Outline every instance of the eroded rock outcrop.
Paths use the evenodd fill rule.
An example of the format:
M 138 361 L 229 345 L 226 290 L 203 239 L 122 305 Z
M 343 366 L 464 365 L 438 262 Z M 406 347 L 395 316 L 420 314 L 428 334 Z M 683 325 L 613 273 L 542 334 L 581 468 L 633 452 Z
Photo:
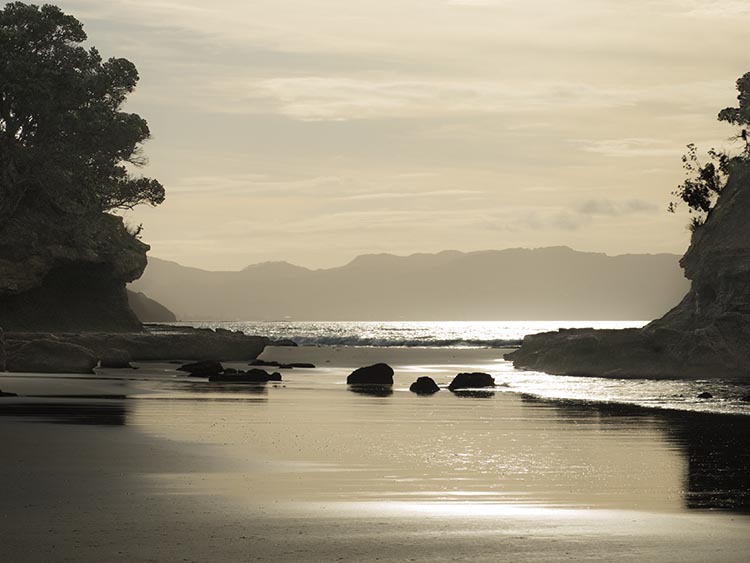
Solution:
M 148 246 L 137 239 L 124 226 L 122 218 L 103 213 L 77 213 L 39 204 L 22 206 L 6 221 L 0 224 L 0 325 L 7 331 L 49 331 L 95 330 L 110 331 L 138 330 L 141 324 L 129 308 L 124 284 L 140 277 L 146 267 Z
M 658 377 L 671 378 L 750 377 L 750 163 L 733 161 L 728 182 L 705 224 L 694 231 L 690 246 L 680 263 L 691 283 L 691 289 L 678 306 L 640 330 L 565 330 L 528 336 L 520 349 L 505 356 L 518 368 L 538 370 L 556 374 L 622 377 Z

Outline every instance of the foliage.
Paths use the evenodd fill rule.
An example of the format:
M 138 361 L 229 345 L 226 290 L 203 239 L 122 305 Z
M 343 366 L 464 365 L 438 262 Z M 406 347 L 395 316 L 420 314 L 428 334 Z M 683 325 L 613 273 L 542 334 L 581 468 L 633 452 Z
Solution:
M 141 203 L 156 205 L 164 201 L 164 188 L 157 180 L 132 176 L 127 169 L 145 164 L 140 145 L 151 136 L 146 121 L 136 114 L 121 111 L 121 107 L 138 82 L 138 71 L 130 61 L 120 58 L 103 59 L 95 48 L 86 49 L 81 45 L 87 38 L 82 25 L 77 19 L 50 5 L 38 6 L 13 1 L 0 10 L 0 223 L 11 216 L 23 201 L 46 201 L 61 211 L 83 213 L 94 211 L 105 212 L 117 209 L 130 209 Z
M 719 152 L 712 148 L 708 152 L 711 161 L 702 166 L 698 158 L 696 145 L 691 143 L 688 147 L 688 153 L 682 156 L 683 166 L 686 172 L 686 178 L 672 194 L 688 205 L 688 212 L 693 215 L 690 223 L 691 231 L 702 225 L 727 182 L 729 159 L 728 154 Z M 674 214 L 677 208 L 677 202 L 671 202 L 667 209 Z
M 689 144 L 687 153 L 682 157 L 683 167 L 686 172 L 686 178 L 673 193 L 679 200 L 668 205 L 669 212 L 675 212 L 680 201 L 687 204 L 689 213 L 693 215 L 689 227 L 694 230 L 702 225 L 713 208 L 727 181 L 730 166 L 740 161 L 747 162 L 750 158 L 750 136 L 745 126 L 750 125 L 750 71 L 738 79 L 736 83 L 739 104 L 737 108 L 725 108 L 718 113 L 718 120 L 742 127 L 741 131 L 732 139 L 741 139 L 744 143 L 743 154 L 732 157 L 727 153 L 717 151 L 713 148 L 708 151 L 710 161 L 703 166 L 697 157 L 697 147 L 693 144 Z

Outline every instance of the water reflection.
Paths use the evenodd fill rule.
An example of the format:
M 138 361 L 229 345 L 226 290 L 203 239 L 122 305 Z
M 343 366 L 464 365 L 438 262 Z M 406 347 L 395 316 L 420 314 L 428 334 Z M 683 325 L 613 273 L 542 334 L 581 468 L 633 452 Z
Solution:
M 711 509 L 750 513 L 750 417 L 738 415 L 727 415 L 651 409 L 630 405 L 598 403 L 588 403 L 580 401 L 557 401 L 524 395 L 521 399 L 524 403 L 537 406 L 543 405 L 554 410 L 559 420 L 573 425 L 586 421 L 604 428 L 610 427 L 629 428 L 636 434 L 646 425 L 660 431 L 668 445 L 680 454 L 686 462 L 683 489 L 683 502 L 685 507 L 691 509 Z
M 0 417 L 8 417 L 25 419 L 30 422 L 90 425 L 126 425 L 128 415 L 128 407 L 126 401 L 90 401 L 38 402 L 16 402 L 0 404 Z
M 471 390 L 456 390 L 451 392 L 456 396 L 460 397 L 477 398 L 491 398 L 495 396 L 495 391 Z
M 348 390 L 354 393 L 378 397 L 386 397 L 393 394 L 392 386 L 388 385 L 376 385 L 356 384 L 348 385 Z

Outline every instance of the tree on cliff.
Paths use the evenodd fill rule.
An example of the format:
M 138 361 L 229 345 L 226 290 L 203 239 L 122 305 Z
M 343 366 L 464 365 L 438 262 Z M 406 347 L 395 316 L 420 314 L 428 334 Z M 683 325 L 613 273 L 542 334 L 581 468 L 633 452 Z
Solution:
M 0 227 L 24 201 L 50 204 L 62 212 L 81 214 L 131 208 L 142 203 L 157 205 L 164 201 L 164 188 L 157 180 L 130 175 L 129 168 L 142 166 L 145 162 L 140 145 L 151 136 L 146 121 L 136 114 L 120 111 L 126 98 L 134 89 L 138 80 L 137 70 L 130 61 L 120 58 L 103 59 L 95 48 L 86 49 L 80 45 L 87 39 L 81 22 L 52 5 L 38 6 L 13 1 L 0 10 Z
M 739 133 L 731 139 L 736 140 L 741 139 L 744 143 L 742 155 L 731 157 L 727 153 L 717 151 L 713 148 L 708 151 L 710 161 L 702 165 L 697 155 L 697 147 L 692 143 L 688 145 L 688 152 L 682 158 L 683 166 L 686 171 L 686 178 L 673 194 L 688 206 L 688 212 L 693 215 L 690 226 L 694 230 L 702 225 L 716 202 L 727 181 L 731 166 L 750 161 L 750 134 L 748 130 L 750 123 L 750 71 L 737 80 L 736 85 L 738 92 L 738 107 L 725 108 L 718 113 L 718 120 L 742 127 Z M 667 209 L 674 213 L 679 202 L 672 202 Z

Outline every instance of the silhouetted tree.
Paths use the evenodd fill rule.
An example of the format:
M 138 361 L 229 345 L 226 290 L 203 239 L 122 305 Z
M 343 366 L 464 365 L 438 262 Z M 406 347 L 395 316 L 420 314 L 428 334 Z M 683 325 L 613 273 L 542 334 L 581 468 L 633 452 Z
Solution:
M 693 215 L 690 224 L 692 230 L 701 226 L 714 206 L 725 185 L 732 165 L 747 163 L 750 159 L 750 141 L 748 132 L 746 127 L 750 125 L 750 71 L 738 79 L 736 83 L 738 94 L 739 107 L 722 109 L 718 115 L 718 120 L 741 126 L 741 130 L 733 139 L 742 139 L 745 143 L 742 154 L 732 157 L 724 152 L 717 151 L 713 148 L 708 151 L 710 161 L 702 165 L 698 158 L 696 145 L 688 144 L 688 152 L 682 157 L 683 167 L 686 171 L 686 178 L 672 194 L 680 200 L 670 203 L 667 210 L 675 212 L 680 201 L 688 206 L 688 212 Z
M 128 96 L 134 89 L 138 80 L 137 70 L 130 61 L 120 58 L 103 59 L 95 48 L 86 49 L 80 45 L 87 37 L 80 22 L 53 5 L 37 6 L 13 1 L 0 10 L 0 224 L 12 215 L 23 201 L 44 201 L 65 212 L 81 213 L 131 208 L 142 203 L 157 205 L 164 201 L 164 188 L 157 180 L 130 175 L 127 166 L 141 166 L 145 163 L 140 144 L 151 136 L 146 121 L 136 114 L 119 111 Z

